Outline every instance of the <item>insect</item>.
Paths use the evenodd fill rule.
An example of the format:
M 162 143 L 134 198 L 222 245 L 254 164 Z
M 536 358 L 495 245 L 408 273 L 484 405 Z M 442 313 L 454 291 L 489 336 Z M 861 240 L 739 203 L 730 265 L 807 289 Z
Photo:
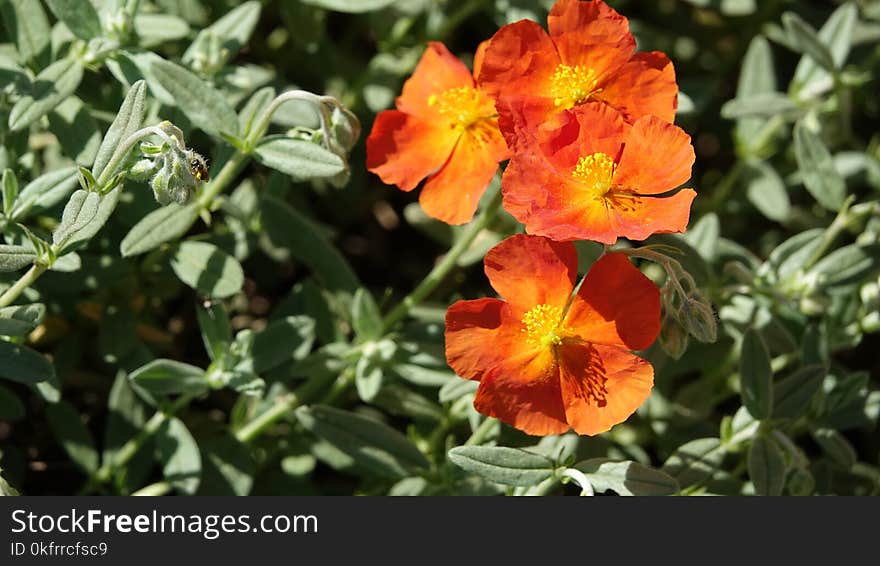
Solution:
M 210 179 L 206 160 L 201 155 L 191 150 L 189 165 L 191 173 L 198 181 L 205 182 Z

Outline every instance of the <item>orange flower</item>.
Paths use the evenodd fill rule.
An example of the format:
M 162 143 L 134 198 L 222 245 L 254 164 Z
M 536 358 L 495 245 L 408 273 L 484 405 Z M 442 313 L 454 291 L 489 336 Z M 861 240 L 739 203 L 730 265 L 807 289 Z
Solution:
M 654 116 L 642 116 L 630 127 L 615 110 L 601 103 L 588 103 L 561 114 L 553 131 L 525 121 L 530 112 L 514 109 L 512 116 L 517 136 L 523 145 L 507 166 L 502 181 L 503 202 L 505 209 L 526 226 L 526 232 L 559 240 L 588 239 L 612 245 L 619 236 L 641 241 L 654 233 L 685 231 L 689 218 L 690 206 L 696 194 L 692 189 L 683 189 L 671 196 L 660 196 L 689 180 L 695 156 L 689 137 L 683 130 Z
M 428 215 L 450 224 L 464 224 L 472 218 L 479 200 L 495 173 L 499 162 L 507 158 L 507 146 L 499 131 L 494 101 L 480 86 L 481 64 L 486 43 L 480 45 L 475 56 L 473 74 L 440 43 L 431 42 L 396 101 L 396 110 L 383 111 L 377 117 L 367 141 L 367 167 L 386 183 L 396 185 L 403 191 L 413 191 L 423 179 L 428 178 L 420 196 L 420 204 Z
M 489 93 L 499 98 L 499 110 L 512 97 L 524 96 L 534 102 L 528 107 L 543 116 L 543 122 L 558 112 L 592 101 L 603 102 L 617 109 L 629 123 L 645 115 L 655 115 L 669 122 L 673 121 L 677 103 L 677 87 L 673 65 L 664 53 L 658 52 L 635 52 L 635 40 L 629 30 L 628 20 L 601 1 L 559 0 L 553 7 L 548 17 L 549 36 L 535 21 L 523 20 L 502 27 L 492 38 L 483 62 L 482 83 Z M 501 128 L 512 148 L 515 142 L 502 115 Z
M 652 365 L 629 352 L 649 347 L 660 331 L 659 289 L 620 254 L 606 254 L 595 263 L 573 298 L 578 261 L 574 245 L 535 236 L 516 235 L 498 244 L 485 257 L 485 271 L 494 289 L 507 300 L 488 298 L 456 302 L 446 311 L 446 360 L 459 376 L 480 382 L 474 405 L 480 413 L 495 417 L 531 435 L 561 434 L 571 428 L 580 434 L 595 435 L 606 431 L 630 416 L 647 398 L 654 382 Z

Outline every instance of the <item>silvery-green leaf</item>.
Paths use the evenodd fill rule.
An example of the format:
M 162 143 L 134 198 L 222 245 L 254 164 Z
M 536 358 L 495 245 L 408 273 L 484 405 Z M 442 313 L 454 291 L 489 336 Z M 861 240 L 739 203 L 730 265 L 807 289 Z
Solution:
M 170 417 L 156 433 L 156 444 L 163 467 L 163 477 L 181 493 L 192 495 L 197 491 L 200 481 L 202 465 L 198 444 L 182 421 L 174 417 Z
M 369 291 L 363 288 L 359 288 L 355 293 L 352 302 L 352 325 L 359 339 L 363 341 L 376 339 L 380 336 L 382 329 L 382 319 L 381 314 L 372 296 Z
M 662 471 L 675 478 L 682 488 L 702 483 L 714 475 L 719 469 L 725 454 L 725 449 L 718 438 L 701 438 L 685 443 L 676 449 L 663 465 Z
M 817 37 L 827 47 L 835 67 L 839 68 L 843 66 L 849 53 L 853 40 L 855 28 L 858 23 L 858 11 L 856 5 L 851 2 L 846 2 L 835 10 L 818 32 Z M 829 90 L 833 85 L 833 78 L 830 73 L 815 62 L 812 57 L 803 57 L 799 62 L 791 82 L 792 88 L 800 98 L 807 98 L 815 96 Z
M 777 92 L 756 93 L 746 98 L 736 98 L 725 103 L 721 109 L 721 116 L 728 119 L 735 119 L 759 117 L 766 118 L 791 112 L 797 108 L 793 101 L 787 95 Z
M 363 356 L 357 362 L 355 368 L 355 384 L 358 395 L 364 402 L 371 403 L 381 389 L 384 375 L 383 368 L 373 359 Z
M 194 202 L 183 206 L 178 205 L 173 203 L 153 211 L 144 217 L 136 224 L 131 229 L 121 242 L 120 250 L 123 257 L 129 257 L 142 254 L 152 250 L 164 243 L 175 240 L 187 232 L 199 215 L 199 205 Z
M 778 418 L 796 418 L 802 415 L 808 409 L 813 398 L 821 387 L 826 371 L 824 365 L 817 364 L 804 367 L 787 377 L 774 383 L 774 402 L 773 417 Z
M 832 461 L 846 469 L 850 469 L 858 460 L 858 456 L 855 450 L 848 440 L 839 431 L 829 428 L 822 428 L 811 431 L 814 440 L 818 443 L 824 452 L 830 457 Z
M 65 58 L 55 62 L 39 73 L 34 80 L 31 91 L 16 102 L 9 114 L 9 128 L 13 131 L 21 130 L 48 113 L 74 92 L 81 82 L 83 74 L 83 67 L 80 61 L 70 58 Z
M 15 245 L 6 245 L 0 244 L 0 272 L 5 272 L 16 271 L 30 265 L 35 261 L 36 257 L 33 248 Z
M 438 398 L 441 403 L 445 403 L 454 401 L 466 395 L 475 393 L 479 386 L 479 382 L 463 379 L 450 379 L 440 389 L 438 393 Z
M 78 190 L 73 193 L 64 209 L 60 223 L 53 233 L 53 244 L 60 247 L 73 235 L 93 220 L 96 216 L 101 198 L 97 193 Z
M 294 180 L 299 181 L 321 178 L 328 178 L 339 174 L 345 171 L 347 166 L 341 157 L 319 145 L 308 141 L 295 139 L 284 136 L 270 136 L 263 139 L 255 148 L 255 156 L 261 163 L 288 175 Z
M 242 362 L 238 367 L 258 374 L 271 370 L 286 362 L 303 360 L 311 351 L 315 338 L 315 321 L 308 316 L 299 316 L 289 316 L 273 322 L 253 337 L 253 341 L 250 358 Z
M 795 155 L 804 185 L 813 197 L 824 207 L 832 211 L 838 211 L 843 204 L 846 193 L 846 186 L 844 180 L 834 167 L 833 161 L 830 153 L 820 137 L 807 126 L 803 121 L 799 121 L 794 127 L 794 143 Z
M 239 112 L 238 116 L 239 122 L 239 131 L 242 132 L 242 137 L 247 138 L 251 134 L 251 130 L 257 118 L 263 114 L 276 95 L 275 89 L 271 87 L 264 87 L 254 93 L 248 100 Z
M 29 0 L 8 0 L 0 4 L 0 13 L 6 28 L 13 37 L 17 51 L 23 62 L 30 62 L 46 51 L 50 44 L 50 28 L 48 20 L 40 2 Z
M 448 456 L 450 461 L 464 470 L 478 475 L 490 481 L 507 485 L 529 487 L 537 484 L 553 476 L 555 468 L 553 461 L 541 455 L 516 448 L 480 446 L 459 446 L 449 451 Z
M 379 10 L 389 6 L 397 0 L 300 0 L 305 4 L 314 6 L 329 10 L 347 13 L 361 13 Z
M 214 303 L 197 305 L 196 310 L 198 323 L 206 350 L 212 360 L 217 360 L 226 352 L 231 341 L 231 325 L 226 311 L 221 303 Z
M 799 51 L 811 58 L 813 62 L 828 71 L 834 70 L 836 66 L 833 58 L 828 48 L 819 38 L 815 30 L 797 14 L 792 12 L 787 12 L 782 15 L 782 21 L 789 38 Z
M 92 474 L 98 469 L 99 457 L 92 434 L 83 423 L 77 411 L 68 403 L 63 400 L 58 403 L 46 406 L 46 414 L 49 425 L 55 437 L 75 464 L 86 474 Z
M 87 40 L 101 35 L 102 31 L 100 19 L 91 2 L 79 0 L 45 0 L 55 17 L 62 21 L 73 34 L 81 39 Z
M 134 19 L 134 26 L 141 47 L 147 48 L 167 42 L 188 37 L 190 30 L 189 24 L 184 20 L 171 14 L 149 13 L 138 13 Z
M 875 270 L 880 264 L 880 245 L 861 246 L 854 244 L 850 244 L 834 251 L 816 263 L 809 272 L 818 276 L 817 285 L 828 288 L 858 283 L 869 273 Z
M 156 359 L 137 369 L 129 375 L 129 380 L 138 386 L 153 394 L 162 395 L 199 392 L 208 389 L 204 371 L 199 367 L 169 359 Z
M 785 482 L 785 476 L 787 469 L 783 454 L 775 442 L 768 438 L 759 435 L 753 440 L 748 453 L 748 464 L 749 476 L 754 484 L 756 495 L 777 496 L 782 494 Z
M 221 137 L 221 132 L 238 136 L 238 120 L 234 111 L 220 92 L 186 69 L 167 60 L 156 60 L 151 66 L 154 77 L 174 98 L 174 102 L 195 125 L 214 137 Z
M 676 493 L 679 487 L 675 479 L 663 472 L 643 465 L 633 461 L 615 461 L 604 458 L 595 458 L 575 464 L 574 468 L 584 473 L 596 492 L 613 491 L 622 496 L 651 496 L 670 495 Z
M 0 336 L 22 336 L 26 335 L 39 325 L 45 315 L 46 310 L 45 305 L 38 303 L 33 304 L 5 307 L 0 309 Z
M 184 52 L 182 59 L 185 64 L 191 65 L 199 50 L 199 46 L 206 41 L 206 36 L 212 35 L 219 40 L 221 50 L 225 55 L 224 59 L 215 63 L 222 65 L 230 58 L 235 56 L 242 47 L 248 42 L 259 19 L 261 8 L 260 3 L 256 1 L 248 1 L 238 6 L 207 27 L 201 30 L 191 46 Z
M 715 213 L 708 213 L 692 224 L 684 235 L 685 240 L 707 261 L 710 262 L 714 260 L 719 236 L 720 236 L 720 223 L 718 217 Z
M 121 143 L 139 128 L 143 120 L 145 110 L 146 88 L 146 83 L 142 80 L 131 85 L 113 121 L 107 131 L 95 158 L 92 173 L 97 179 L 101 176 L 106 166 L 113 158 L 117 152 L 122 150 Z
M 244 282 L 244 274 L 241 265 L 233 258 L 212 244 L 206 242 L 184 241 L 178 248 L 171 261 L 172 268 L 177 276 L 185 283 L 194 289 L 210 297 L 219 298 L 227 297 L 236 293 L 240 290 Z
M 22 189 L 10 213 L 11 218 L 18 221 L 23 220 L 32 212 L 51 208 L 63 200 L 77 185 L 78 169 L 75 165 L 46 173 L 36 178 Z
M 27 347 L 0 340 L 0 378 L 32 385 L 41 382 L 55 378 L 54 366 L 41 354 Z
M 70 96 L 53 110 L 48 116 L 50 131 L 58 138 L 59 142 L 65 153 L 80 165 L 91 165 L 101 142 L 101 138 L 97 124 L 82 101 L 77 96 Z
M 325 406 L 300 407 L 295 413 L 298 420 L 303 427 L 322 438 L 347 455 L 364 468 L 378 475 L 397 479 L 409 476 L 412 472 L 426 469 L 431 465 L 421 452 L 404 436 L 396 430 L 378 421 L 352 413 Z
M 772 166 L 762 161 L 751 160 L 746 163 L 745 175 L 748 200 L 766 217 L 774 221 L 785 222 L 789 217 L 791 210 L 790 200 L 783 180 Z

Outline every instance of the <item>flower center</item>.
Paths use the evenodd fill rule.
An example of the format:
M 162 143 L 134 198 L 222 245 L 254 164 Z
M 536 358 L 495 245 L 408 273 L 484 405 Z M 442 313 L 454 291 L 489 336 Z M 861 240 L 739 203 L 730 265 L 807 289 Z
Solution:
M 428 99 L 428 105 L 435 108 L 441 116 L 449 121 L 451 126 L 463 129 L 467 128 L 483 118 L 487 117 L 493 113 L 494 108 L 487 108 L 487 102 L 491 107 L 491 101 L 484 96 L 479 90 L 469 87 L 460 87 L 447 90 L 438 95 L 433 93 Z
M 600 197 L 605 195 L 611 188 L 616 165 L 613 159 L 609 155 L 599 152 L 580 158 L 572 172 L 572 176 L 576 179 L 590 192 Z
M 563 109 L 568 109 L 585 102 L 592 96 L 602 90 L 598 86 L 598 80 L 597 73 L 591 68 L 580 66 L 570 66 L 563 64 L 559 64 L 551 78 L 551 92 L 554 98 L 554 105 Z
M 564 337 L 569 331 L 563 324 L 563 313 L 560 308 L 546 304 L 542 304 L 534 307 L 524 314 L 521 321 L 523 325 L 522 332 L 526 334 L 528 343 L 544 347 L 561 344 Z

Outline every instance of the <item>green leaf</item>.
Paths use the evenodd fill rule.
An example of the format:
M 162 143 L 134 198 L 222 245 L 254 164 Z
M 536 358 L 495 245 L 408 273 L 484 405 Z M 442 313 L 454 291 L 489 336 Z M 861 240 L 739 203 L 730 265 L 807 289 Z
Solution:
M 756 118 L 754 117 L 766 118 L 791 112 L 797 108 L 794 102 L 785 94 L 774 92 L 767 92 L 752 95 L 747 98 L 736 98 L 725 103 L 721 109 L 721 117 L 729 119 Z
M 382 330 L 382 319 L 381 314 L 371 294 L 365 288 L 359 288 L 355 293 L 352 302 L 352 325 L 358 337 L 362 341 L 367 341 L 376 339 L 380 337 Z
M 246 496 L 252 489 L 255 466 L 249 450 L 246 446 L 231 436 L 224 435 L 209 438 L 200 442 L 200 446 L 202 457 L 202 475 L 198 495 L 229 495 Z
M 390 383 L 384 385 L 373 400 L 373 404 L 385 410 L 394 415 L 411 418 L 417 421 L 425 421 L 438 422 L 442 420 L 444 415 L 443 411 L 439 405 L 406 387 Z
M 759 436 L 752 441 L 747 457 L 749 476 L 754 484 L 756 495 L 775 496 L 781 495 L 784 487 L 787 468 L 783 454 L 775 442 L 765 437 Z
M 163 464 L 163 473 L 165 480 L 172 484 L 178 491 L 188 495 L 195 494 L 199 486 L 202 469 L 201 457 L 197 443 L 182 421 L 174 417 L 170 417 L 156 433 L 156 445 L 160 459 Z
M 139 40 L 139 46 L 147 48 L 187 37 L 190 32 L 190 26 L 186 21 L 176 16 L 168 14 L 138 13 L 134 19 L 134 28 Z
M 225 307 L 220 303 L 212 302 L 210 303 L 197 305 L 196 309 L 197 319 L 206 351 L 212 360 L 217 360 L 228 350 L 232 337 L 232 333 L 229 319 Z
M 107 222 L 115 209 L 117 204 L 123 187 L 120 185 L 108 193 L 101 196 L 94 217 L 84 225 L 71 232 L 60 252 L 65 253 L 81 242 L 86 242 L 96 235 Z
M 171 266 L 177 276 L 186 284 L 209 297 L 220 298 L 231 296 L 241 290 L 244 282 L 244 272 L 239 262 L 209 242 L 186 241 L 181 243 L 171 261 Z
M 794 139 L 795 155 L 802 178 L 805 186 L 812 196 L 824 207 L 833 211 L 838 211 L 843 204 L 846 192 L 846 188 L 844 180 L 834 167 L 832 158 L 830 153 L 818 135 L 808 128 L 803 121 L 799 121 L 794 127 Z
M 0 384 L 0 420 L 10 422 L 16 421 L 22 419 L 25 415 L 25 408 L 23 403 L 14 392 Z
M 778 245 L 768 256 L 768 263 L 775 268 L 780 279 L 785 279 L 802 269 L 805 263 L 819 246 L 824 232 L 823 228 L 816 228 L 799 233 Z
M 74 92 L 81 82 L 83 74 L 83 68 L 80 61 L 70 58 L 66 58 L 55 62 L 39 73 L 34 80 L 31 92 L 19 99 L 12 108 L 9 115 L 9 128 L 13 131 L 21 130 L 48 113 Z
M 364 13 L 381 9 L 391 5 L 396 0 L 301 0 L 302 3 L 329 10 L 347 13 Z
M 38 303 L 28 305 L 14 306 L 0 308 L 0 335 L 7 336 L 22 336 L 26 335 L 39 325 L 45 314 L 46 310 L 45 305 Z
M 64 209 L 60 223 L 53 233 L 53 244 L 62 248 L 68 239 L 90 223 L 97 215 L 100 197 L 97 193 L 78 190 L 73 193 Z
M 833 61 L 835 68 L 841 68 L 847 59 L 853 40 L 855 30 L 858 23 L 858 10 L 852 2 L 846 2 L 835 10 L 818 32 L 817 37 L 827 47 Z M 816 63 L 812 57 L 804 57 L 799 61 L 791 83 L 793 91 L 799 96 L 804 98 L 811 97 L 829 90 L 833 85 L 833 76 Z
M 767 218 L 779 222 L 786 222 L 791 214 L 791 203 L 786 187 L 782 179 L 773 167 L 762 161 L 749 160 L 746 164 L 745 174 L 747 195 L 748 200 Z
M 97 123 L 81 99 L 74 95 L 69 97 L 55 108 L 48 116 L 49 130 L 56 136 L 63 151 L 77 163 L 81 165 L 88 165 L 92 163 L 101 142 L 101 137 Z M 89 173 L 86 168 L 80 170 Z
M 817 285 L 824 288 L 828 288 L 859 283 L 863 280 L 865 276 L 875 270 L 880 264 L 880 245 L 862 246 L 851 244 L 838 249 L 833 252 L 815 264 L 809 273 L 817 276 Z
M 384 373 L 381 365 L 369 357 L 363 356 L 357 362 L 355 368 L 355 384 L 359 397 L 365 402 L 372 402 L 382 387 Z
M 156 359 L 137 369 L 129 375 L 130 381 L 152 394 L 163 395 L 186 393 L 195 393 L 205 391 L 208 387 L 204 371 L 201 368 L 173 360 L 165 359 Z
M 15 245 L 4 245 L 0 244 L 0 272 L 5 272 L 16 271 L 34 263 L 36 256 L 32 248 Z
M 751 328 L 746 331 L 742 343 L 740 366 L 741 384 L 741 396 L 743 404 L 756 419 L 762 420 L 767 418 L 771 415 L 773 406 L 773 392 L 772 371 L 769 353 L 759 332 Z
M 850 469 L 857 461 L 857 454 L 855 450 L 846 438 L 836 430 L 828 428 L 822 428 L 811 431 L 814 439 L 820 446 L 825 453 L 830 457 L 832 461 L 846 469 Z
M 41 354 L 24 346 L 0 340 L 0 377 L 10 380 L 31 385 L 48 380 L 55 379 L 55 371 L 53 365 Z
M 701 438 L 686 443 L 675 450 L 662 467 L 662 471 L 675 478 L 682 488 L 702 483 L 709 479 L 719 470 L 725 454 L 725 449 L 718 438 Z
M 2 208 L 0 212 L 7 217 L 10 213 L 19 193 L 19 186 L 17 178 L 14 172 L 11 169 L 7 168 L 2 171 L 2 179 L 0 179 L 0 193 L 2 193 Z
M 121 242 L 120 250 L 123 257 L 129 257 L 142 254 L 152 250 L 164 243 L 175 240 L 185 234 L 199 216 L 199 204 L 194 202 L 183 206 L 178 205 L 173 203 L 153 211 L 140 220 L 128 233 Z
M 429 468 L 430 464 L 424 456 L 409 440 L 396 430 L 378 421 L 352 413 L 325 406 L 313 406 L 297 408 L 296 417 L 302 426 L 328 442 L 336 448 L 349 456 L 356 462 L 377 475 L 398 479 L 409 476 L 412 472 Z
M 261 208 L 262 218 L 266 232 L 273 244 L 287 248 L 293 256 L 308 266 L 326 289 L 333 291 L 345 291 L 354 294 L 360 285 L 357 277 L 343 256 L 309 220 L 285 202 L 272 197 L 268 197 L 263 200 Z
M 774 385 L 774 400 L 773 417 L 778 418 L 797 418 L 804 414 L 809 407 L 813 398 L 820 388 L 827 372 L 824 366 L 818 364 L 804 367 L 784 379 L 777 381 Z
M 91 2 L 79 0 L 46 0 L 49 8 L 56 18 L 62 21 L 73 34 L 81 39 L 88 40 L 102 35 L 102 31 L 100 19 Z
M 699 219 L 696 223 L 692 224 L 684 235 L 685 240 L 708 262 L 713 261 L 715 257 L 718 241 L 720 234 L 720 223 L 717 215 L 713 212 L 705 215 Z
M 242 47 L 246 45 L 252 34 L 259 19 L 261 9 L 260 2 L 250 1 L 244 3 L 230 11 L 209 26 L 201 30 L 196 38 L 181 58 L 186 64 L 191 65 L 203 45 L 211 42 L 211 38 L 221 41 L 219 52 L 223 58 L 215 63 L 219 67 L 226 63 L 230 58 L 235 56 Z
M 584 473 L 593 487 L 598 492 L 612 491 L 624 496 L 653 496 L 670 495 L 676 493 L 679 489 L 677 481 L 664 472 L 648 467 L 633 461 L 615 461 L 604 458 L 595 458 L 575 464 L 574 468 Z
M 451 382 L 458 382 L 458 379 L 453 372 L 446 368 L 432 368 L 426 367 L 413 363 L 399 363 L 394 365 L 392 369 L 399 377 L 416 385 L 431 387 L 445 386 Z
M 113 121 L 107 131 L 97 153 L 92 170 L 93 175 L 97 178 L 101 176 L 105 168 L 116 156 L 117 152 L 122 151 L 122 142 L 139 129 L 144 117 L 146 94 L 146 83 L 142 79 L 131 85 Z
M 317 144 L 308 141 L 295 139 L 284 136 L 268 136 L 259 143 L 254 150 L 255 156 L 261 163 L 288 175 L 295 181 L 304 181 L 312 179 L 333 177 L 345 171 L 347 166 L 343 159 L 338 155 Z
M 46 415 L 51 429 L 55 437 L 65 450 L 73 462 L 85 473 L 91 475 L 98 469 L 99 459 L 93 436 L 83 423 L 78 413 L 71 405 L 64 401 L 53 404 L 49 404 L 46 408 Z
M 185 68 L 166 60 L 160 60 L 152 63 L 151 67 L 154 77 L 174 98 L 176 104 L 193 124 L 214 137 L 222 138 L 221 133 L 226 133 L 238 136 L 238 121 L 235 112 L 221 93 Z
M 275 89 L 271 87 L 264 87 L 254 93 L 240 111 L 238 115 L 239 123 L 239 129 L 242 133 L 242 137 L 248 138 L 257 119 L 269 106 L 276 95 Z
M 302 360 L 308 355 L 312 348 L 315 338 L 315 325 L 314 320 L 306 316 L 288 316 L 269 325 L 262 331 L 255 335 L 251 351 L 251 358 L 237 367 L 246 369 L 258 374 L 268 371 L 286 362 Z
M 32 0 L 8 0 L 0 4 L 0 11 L 8 34 L 13 35 L 17 51 L 23 62 L 31 62 L 39 56 L 50 47 L 51 31 L 47 17 L 40 3 Z
M 439 389 L 438 398 L 441 403 L 445 403 L 454 401 L 468 394 L 475 393 L 479 386 L 479 382 L 457 378 L 449 380 Z
M 493 482 L 507 485 L 528 487 L 536 485 L 553 476 L 555 469 L 553 461 L 544 456 L 516 448 L 479 446 L 460 446 L 449 451 L 448 456 L 450 461 L 464 470 L 478 475 L 483 478 Z
M 798 50 L 811 58 L 813 62 L 827 71 L 834 71 L 836 67 L 834 60 L 828 48 L 819 38 L 815 30 L 797 14 L 792 12 L 787 12 L 782 15 L 782 21 L 789 38 Z
M 124 444 L 138 433 L 146 421 L 146 406 L 137 396 L 128 381 L 127 376 L 124 371 L 118 371 L 109 394 L 107 407 L 108 411 L 105 428 L 102 461 L 106 464 L 114 461 L 117 453 Z
M 62 201 L 77 185 L 78 169 L 75 165 L 46 173 L 36 178 L 21 191 L 9 215 L 13 220 L 21 221 L 32 212 L 36 212 L 50 208 Z

